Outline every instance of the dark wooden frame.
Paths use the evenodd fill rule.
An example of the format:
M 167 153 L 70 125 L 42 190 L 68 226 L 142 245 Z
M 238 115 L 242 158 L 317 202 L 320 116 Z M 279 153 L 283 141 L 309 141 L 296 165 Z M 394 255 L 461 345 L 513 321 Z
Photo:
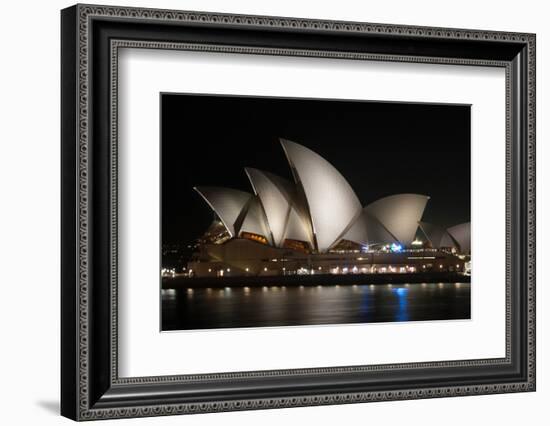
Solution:
M 81 5 L 63 9 L 61 16 L 62 80 L 62 207 L 61 370 L 61 413 L 76 420 L 267 408 L 526 391 L 535 391 L 535 35 L 528 34 L 252 16 Z M 383 60 L 505 67 L 507 77 L 507 248 L 506 252 L 507 284 L 507 348 L 505 358 L 370 366 L 357 366 L 185 376 L 119 378 L 117 363 L 116 211 L 117 189 L 116 160 L 116 120 L 117 50 L 122 47 L 227 51 L 246 54 L 314 56 L 359 60 Z

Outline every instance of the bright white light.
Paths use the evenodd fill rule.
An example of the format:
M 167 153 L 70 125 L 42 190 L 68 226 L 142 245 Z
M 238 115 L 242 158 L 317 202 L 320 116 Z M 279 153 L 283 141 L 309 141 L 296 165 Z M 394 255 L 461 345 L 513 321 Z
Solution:
M 392 243 L 390 247 L 390 250 L 393 252 L 399 253 L 400 252 L 403 250 L 402 246 L 400 244 Z

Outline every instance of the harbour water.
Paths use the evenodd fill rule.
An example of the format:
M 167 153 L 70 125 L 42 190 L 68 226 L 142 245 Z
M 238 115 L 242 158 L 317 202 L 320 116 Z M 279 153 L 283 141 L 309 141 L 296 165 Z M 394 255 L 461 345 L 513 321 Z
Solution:
M 416 284 L 386 284 L 305 286 L 284 286 L 278 285 L 213 288 L 162 289 L 162 331 L 227 328 L 365 323 L 469 319 L 471 314 L 470 297 L 470 283 L 418 283 Z

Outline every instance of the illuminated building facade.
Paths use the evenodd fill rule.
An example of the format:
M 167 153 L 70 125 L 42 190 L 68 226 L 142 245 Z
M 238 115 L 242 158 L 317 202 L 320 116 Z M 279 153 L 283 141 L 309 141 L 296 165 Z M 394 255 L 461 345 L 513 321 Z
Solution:
M 421 222 L 429 197 L 417 194 L 398 194 L 382 198 L 366 206 L 362 205 L 350 184 L 329 162 L 313 151 L 295 142 L 280 140 L 294 178 L 292 182 L 268 172 L 252 168 L 244 169 L 252 186 L 252 192 L 220 187 L 196 187 L 195 189 L 216 214 L 217 218 L 198 241 L 197 250 L 186 267 L 190 276 L 282 275 L 292 274 L 409 273 L 436 271 L 464 271 L 464 263 L 470 259 L 470 233 L 469 222 L 447 229 Z M 425 243 L 416 239 L 419 226 L 426 238 Z

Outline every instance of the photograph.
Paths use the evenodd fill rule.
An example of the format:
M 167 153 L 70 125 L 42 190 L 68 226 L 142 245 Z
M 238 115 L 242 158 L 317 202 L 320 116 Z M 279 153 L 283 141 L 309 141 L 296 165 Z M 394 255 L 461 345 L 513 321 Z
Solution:
M 21 230 L 37 224 L 59 242 L 58 259 L 37 256 L 39 272 L 51 266 L 59 276 L 60 293 L 40 284 L 44 297 L 30 298 L 32 311 L 59 306 L 60 314 L 50 322 L 59 338 L 34 330 L 45 325 L 30 315 L 29 328 L 7 327 L 17 335 L 35 335 L 29 354 L 44 341 L 58 342 L 47 363 L 38 363 L 44 372 L 34 389 L 50 382 L 62 416 L 79 421 L 169 416 L 203 414 L 212 419 L 246 416 L 255 424 L 281 423 L 275 409 L 324 406 L 326 424 L 359 414 L 357 404 L 369 403 L 369 416 L 384 421 L 403 410 L 395 420 L 425 419 L 427 399 L 436 421 L 455 411 L 460 424 L 475 421 L 480 411 L 496 413 L 496 423 L 522 423 L 547 395 L 540 395 L 536 316 L 537 190 L 546 186 L 537 179 L 536 119 L 537 99 L 537 49 L 550 35 L 542 13 L 527 6 L 511 12 L 497 3 L 473 15 L 467 6 L 446 14 L 433 7 L 413 7 L 415 13 L 383 3 L 347 10 L 281 9 L 209 6 L 202 10 L 90 4 L 64 5 L 54 25 L 44 9 L 33 25 L 59 42 L 51 52 L 34 42 L 39 61 L 58 58 L 48 77 L 37 81 L 48 93 L 37 98 L 50 104 L 57 95 L 61 108 L 46 108 L 30 122 L 27 109 L 11 140 L 20 141 L 21 131 L 36 130 L 37 153 L 26 143 L 8 143 L 23 153 L 24 168 L 6 156 L 16 169 L 6 181 L 39 184 L 52 170 L 52 197 L 45 191 L 15 191 L 14 207 L 32 199 L 37 206 L 55 206 L 50 227 L 42 216 L 21 226 L 5 221 L 14 232 L 12 282 L 17 284 L 29 256 L 21 256 L 38 234 L 22 239 Z M 38 171 L 44 164 L 49 171 L 38 179 L 13 179 L 19 171 Z M 61 151 L 44 143 L 47 128 L 60 134 Z M 45 396 L 36 407 L 52 407 L 54 398 Z M 20 318 L 21 303 L 13 303 L 13 318 Z M 14 417 L 31 411 L 17 404 Z
M 323 99 L 175 93 L 160 93 L 161 185 L 161 264 L 160 277 L 161 331 L 461 320 L 470 320 L 472 263 L 471 238 L 471 104 L 384 102 L 373 100 Z

